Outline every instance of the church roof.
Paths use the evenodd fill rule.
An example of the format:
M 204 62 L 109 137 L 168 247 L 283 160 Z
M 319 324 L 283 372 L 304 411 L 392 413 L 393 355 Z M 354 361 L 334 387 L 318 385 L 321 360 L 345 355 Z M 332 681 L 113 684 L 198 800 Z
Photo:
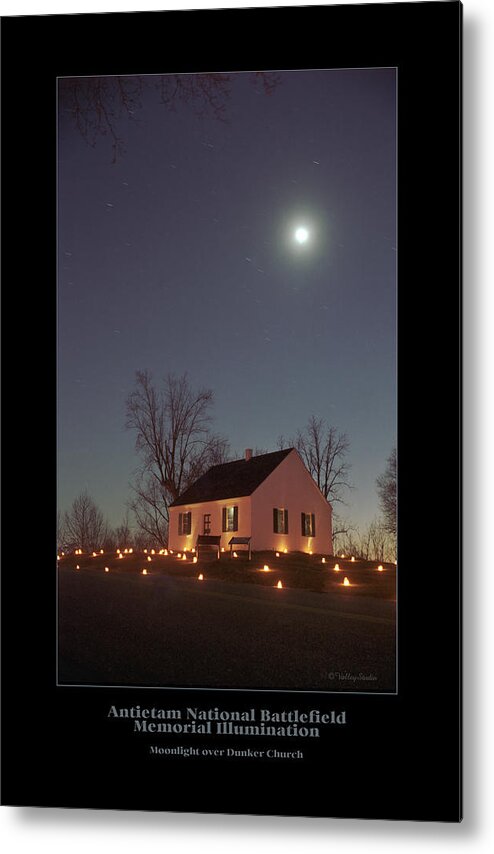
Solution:
M 253 456 L 249 459 L 242 459 L 211 467 L 206 473 L 199 478 L 169 506 L 179 506 L 215 500 L 220 500 L 251 495 L 255 490 L 277 467 L 294 448 L 289 448 L 280 451 Z

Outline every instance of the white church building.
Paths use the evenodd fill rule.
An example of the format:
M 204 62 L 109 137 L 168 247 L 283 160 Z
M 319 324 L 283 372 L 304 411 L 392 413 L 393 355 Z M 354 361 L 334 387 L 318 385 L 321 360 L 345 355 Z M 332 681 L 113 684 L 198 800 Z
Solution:
M 250 538 L 251 550 L 295 551 L 332 554 L 332 507 L 322 494 L 301 459 L 297 449 L 291 448 L 256 456 L 248 449 L 242 459 L 212 467 L 169 506 L 169 548 L 179 551 L 195 548 L 199 537 L 220 537 L 219 544 L 227 552 L 231 538 Z

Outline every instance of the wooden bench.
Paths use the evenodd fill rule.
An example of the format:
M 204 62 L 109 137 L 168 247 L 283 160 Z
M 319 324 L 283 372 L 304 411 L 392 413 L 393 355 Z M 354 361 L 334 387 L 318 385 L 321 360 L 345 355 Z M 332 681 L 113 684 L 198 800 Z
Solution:
M 198 535 L 196 543 L 196 553 L 199 559 L 200 551 L 207 553 L 215 552 L 219 561 L 220 557 L 220 548 L 221 536 L 207 535 Z
M 230 550 L 230 559 L 233 555 L 233 546 L 240 545 L 248 545 L 248 560 L 251 561 L 251 544 L 250 546 L 251 537 L 232 537 L 229 542 Z

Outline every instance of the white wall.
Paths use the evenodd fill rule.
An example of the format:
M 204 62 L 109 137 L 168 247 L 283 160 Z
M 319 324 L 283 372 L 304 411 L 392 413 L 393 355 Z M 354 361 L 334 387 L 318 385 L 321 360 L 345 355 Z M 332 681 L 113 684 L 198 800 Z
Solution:
M 331 508 L 318 489 L 315 483 L 307 471 L 297 452 L 293 450 L 255 491 L 252 495 L 252 546 L 254 550 L 268 549 L 281 550 L 286 547 L 291 551 L 310 551 L 328 554 L 332 554 Z M 273 533 L 273 508 L 288 509 L 288 535 Z M 315 526 L 316 536 L 310 538 L 301 535 L 301 512 L 315 514 Z
M 242 537 L 251 535 L 251 500 L 250 496 L 199 503 L 170 508 L 169 541 L 168 539 L 169 548 L 180 551 L 186 548 L 191 549 L 195 547 L 198 536 L 204 534 L 204 514 L 211 513 L 211 527 L 210 534 L 216 536 L 221 534 L 221 546 L 228 550 L 228 542 L 234 536 Z M 227 506 L 238 506 L 238 530 L 234 532 L 222 532 L 222 509 Z M 179 512 L 192 512 L 190 535 L 178 535 Z

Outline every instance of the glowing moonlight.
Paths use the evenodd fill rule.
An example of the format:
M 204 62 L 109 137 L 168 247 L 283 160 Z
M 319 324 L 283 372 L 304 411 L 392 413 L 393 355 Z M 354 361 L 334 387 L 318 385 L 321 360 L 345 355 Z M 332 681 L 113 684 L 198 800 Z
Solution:
M 309 231 L 304 227 L 298 227 L 295 232 L 295 239 L 298 244 L 302 244 L 306 243 L 309 237 Z

